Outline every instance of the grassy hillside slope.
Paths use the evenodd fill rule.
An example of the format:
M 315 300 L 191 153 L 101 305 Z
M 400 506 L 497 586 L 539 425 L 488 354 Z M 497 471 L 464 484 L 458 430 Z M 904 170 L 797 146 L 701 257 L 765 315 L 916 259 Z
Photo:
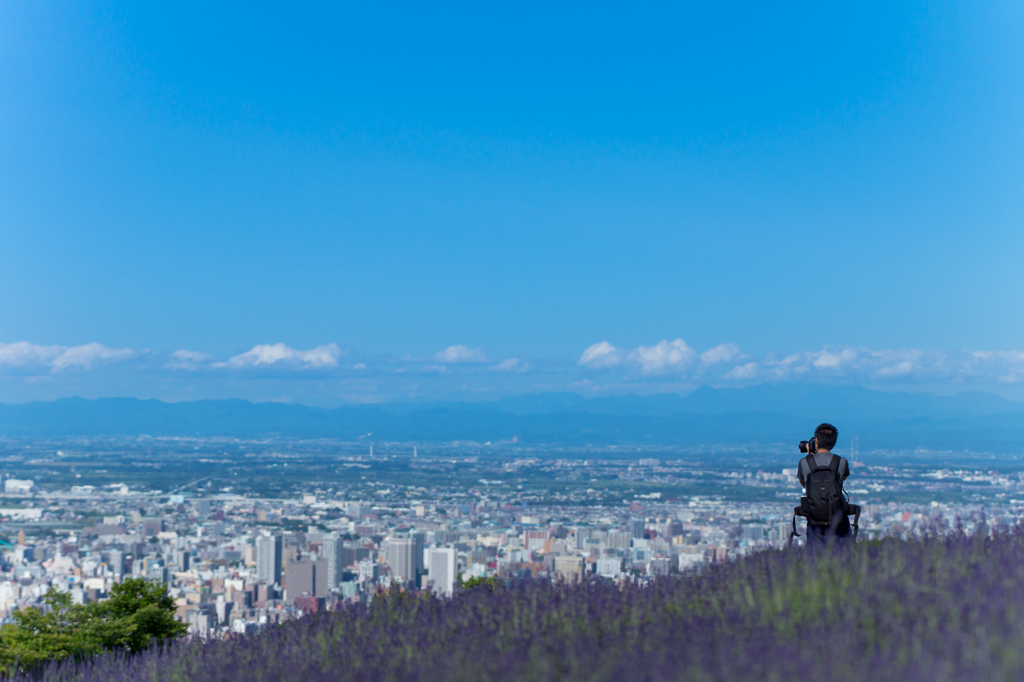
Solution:
M 45 680 L 215 680 L 247 682 L 278 680 L 452 681 L 575 680 L 859 680 L 1020 680 L 1024 669 L 1024 531 L 1018 530 L 988 539 L 960 537 L 904 542 L 863 543 L 846 553 L 765 552 L 731 565 L 715 566 L 701 575 L 663 579 L 648 587 L 622 589 L 606 584 L 518 589 L 476 587 L 448 600 L 393 594 L 376 599 L 370 608 L 306 618 L 249 638 L 208 643 L 186 642 L 124 662 L 115 656 L 50 668 Z

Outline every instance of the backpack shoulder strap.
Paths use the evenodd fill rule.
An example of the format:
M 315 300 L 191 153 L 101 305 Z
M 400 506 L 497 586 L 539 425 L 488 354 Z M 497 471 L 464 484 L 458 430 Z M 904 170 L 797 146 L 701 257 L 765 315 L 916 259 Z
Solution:
M 839 468 L 842 460 L 839 456 L 832 454 L 830 462 L 828 466 L 834 475 L 836 484 L 840 493 L 841 506 L 844 512 L 848 513 L 849 503 L 848 495 L 845 492 L 842 478 L 839 473 Z
M 808 468 L 808 474 L 812 473 L 818 468 L 813 454 L 808 454 L 805 458 Z

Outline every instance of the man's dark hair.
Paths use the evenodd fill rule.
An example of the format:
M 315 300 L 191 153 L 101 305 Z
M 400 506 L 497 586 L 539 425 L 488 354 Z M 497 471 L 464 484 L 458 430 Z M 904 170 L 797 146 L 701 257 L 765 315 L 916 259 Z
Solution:
M 832 424 L 824 423 L 816 427 L 814 436 L 817 442 L 817 448 L 820 450 L 830 450 L 836 445 L 838 434 L 838 430 Z

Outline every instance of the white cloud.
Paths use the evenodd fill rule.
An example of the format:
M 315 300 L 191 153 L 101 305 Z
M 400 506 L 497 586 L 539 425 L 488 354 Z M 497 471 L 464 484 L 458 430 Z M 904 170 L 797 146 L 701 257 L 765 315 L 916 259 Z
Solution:
M 779 359 L 772 356 L 753 358 L 742 353 L 735 343 L 720 344 L 699 354 L 680 338 L 673 341 L 663 340 L 653 346 L 640 346 L 631 350 L 620 350 L 606 341 L 591 345 L 583 353 L 577 364 L 592 369 L 622 367 L 638 376 L 684 376 L 690 381 L 837 381 L 871 383 L 1024 383 L 1024 350 L 976 351 L 932 351 L 917 349 L 876 350 L 864 347 L 826 346 L 820 350 L 792 353 Z
M 507 372 L 515 372 L 520 373 L 527 372 L 532 369 L 532 364 L 519 358 L 513 357 L 504 360 L 490 368 L 492 371 Z
M 884 382 L 913 383 L 1024 383 L 1024 351 L 1011 350 L 995 351 L 933 351 L 918 349 L 877 350 L 861 347 L 841 347 L 827 346 L 820 351 L 811 351 L 792 354 L 780 360 L 766 358 L 757 363 L 757 375 L 776 380 L 809 380 L 833 378 L 866 383 Z M 747 379 L 729 371 L 725 378 Z
M 95 366 L 113 363 L 138 357 L 139 352 L 129 348 L 115 349 L 96 343 L 68 347 L 55 345 L 43 346 L 25 342 L 17 342 L 8 344 L 0 344 L 0 366 L 7 366 L 19 368 L 38 368 L 49 367 L 52 373 L 71 368 L 91 369 Z
M 111 363 L 134 358 L 138 356 L 138 352 L 132 349 L 113 349 L 98 343 L 92 343 L 68 348 L 50 362 L 55 371 L 71 367 L 80 367 L 84 369 L 91 369 L 94 365 Z
M 22 341 L 13 343 L 0 344 L 0 366 L 25 367 L 49 366 L 52 361 L 64 351 L 66 347 L 53 345 L 43 346 Z
M 622 360 L 622 352 L 607 341 L 603 341 L 589 346 L 583 353 L 578 362 L 579 365 L 586 366 L 593 368 L 602 368 L 611 367 L 619 364 Z
M 910 360 L 904 360 L 895 364 L 880 367 L 877 371 L 877 375 L 884 378 L 906 376 L 911 375 L 915 369 L 914 363 Z
M 714 347 L 700 354 L 700 358 L 703 363 L 707 365 L 714 365 L 720 363 L 732 361 L 740 355 L 740 348 L 734 343 L 726 343 Z
M 169 358 L 164 367 L 170 369 L 181 369 L 190 371 L 194 371 L 200 366 L 215 361 L 214 357 L 204 353 L 180 349 L 170 354 Z
M 652 347 L 640 346 L 628 355 L 626 359 L 639 363 L 642 374 L 660 374 L 666 371 L 679 370 L 688 366 L 696 356 L 696 352 L 681 339 L 677 339 L 671 342 L 664 340 Z
M 740 381 L 748 381 L 757 377 L 759 373 L 759 369 L 757 363 L 753 362 L 749 362 L 742 365 L 737 365 L 724 375 L 725 379 Z
M 317 368 L 336 367 L 343 352 L 336 343 L 322 345 L 310 350 L 297 350 L 289 347 L 283 343 L 255 345 L 251 350 L 233 357 L 224 363 L 219 363 L 218 366 L 234 368 L 241 368 L 274 365 L 278 363 L 306 368 Z
M 857 350 L 848 348 L 835 352 L 826 347 L 824 350 L 816 354 L 810 354 L 813 359 L 811 363 L 816 369 L 832 369 L 841 370 L 845 367 L 848 367 L 857 360 L 858 356 Z
M 964 366 L 950 353 L 912 349 L 888 350 L 877 351 L 859 347 L 837 347 L 827 346 L 820 351 L 805 352 L 790 355 L 779 361 L 767 359 L 761 363 L 766 372 L 774 378 L 782 380 L 805 376 L 837 377 L 865 381 L 907 378 L 918 380 L 946 380 L 954 378 Z
M 970 353 L 965 374 L 969 376 L 982 375 L 995 373 L 997 381 L 1001 383 L 1019 383 L 1024 382 L 1024 351 L 1016 350 L 1004 350 L 1002 351 L 975 351 Z
M 334 343 L 306 350 L 292 348 L 282 343 L 260 345 L 224 361 L 194 350 L 180 349 L 167 353 L 108 347 L 99 343 L 70 346 L 33 344 L 29 342 L 0 343 L 0 373 L 7 388 L 23 385 L 9 379 L 23 376 L 25 386 L 33 383 L 55 386 L 62 381 L 78 382 L 70 392 L 105 382 L 105 378 L 83 379 L 82 372 L 113 364 L 128 368 L 144 386 L 164 373 L 192 374 L 180 380 L 194 383 L 192 373 L 204 373 L 211 382 L 224 372 L 272 368 L 277 379 L 281 373 L 342 368 L 337 380 L 365 383 L 351 391 L 368 390 L 370 380 L 403 383 L 403 392 L 417 380 L 449 388 L 458 381 L 458 391 L 470 386 L 497 394 L 513 385 L 523 388 L 529 383 L 533 390 L 596 390 L 589 382 L 597 380 L 604 391 L 615 385 L 625 391 L 669 390 L 673 386 L 748 384 L 762 381 L 837 383 L 901 386 L 989 386 L 997 384 L 1024 386 L 1024 349 L 936 351 L 910 348 L 878 350 L 866 347 L 826 346 L 817 350 L 751 357 L 733 343 L 723 343 L 701 351 L 690 347 L 682 338 L 629 348 L 618 348 L 605 339 L 584 349 L 576 366 L 545 364 L 543 385 L 525 381 L 535 367 L 521 356 L 489 360 L 483 350 L 456 344 L 430 357 L 352 356 Z M 435 389 L 425 387 L 423 396 Z
M 596 343 L 588 347 L 583 353 L 578 361 L 579 365 L 595 369 L 609 368 L 625 364 L 638 370 L 643 374 L 649 375 L 682 370 L 691 364 L 696 357 L 696 352 L 680 338 L 673 341 L 663 340 L 653 346 L 640 346 L 628 352 L 617 348 L 607 341 Z
M 488 362 L 488 359 L 481 349 L 472 349 L 462 345 L 453 345 L 435 354 L 433 358 L 436 362 L 456 364 L 478 364 Z

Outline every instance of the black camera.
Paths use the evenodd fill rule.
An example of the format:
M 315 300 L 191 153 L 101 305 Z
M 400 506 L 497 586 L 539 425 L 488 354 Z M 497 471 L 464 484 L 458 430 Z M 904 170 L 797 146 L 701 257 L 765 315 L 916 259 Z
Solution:
M 817 450 L 817 443 L 816 438 L 813 438 L 809 441 L 800 441 L 799 445 L 799 449 L 801 453 L 807 453 L 814 454 Z

